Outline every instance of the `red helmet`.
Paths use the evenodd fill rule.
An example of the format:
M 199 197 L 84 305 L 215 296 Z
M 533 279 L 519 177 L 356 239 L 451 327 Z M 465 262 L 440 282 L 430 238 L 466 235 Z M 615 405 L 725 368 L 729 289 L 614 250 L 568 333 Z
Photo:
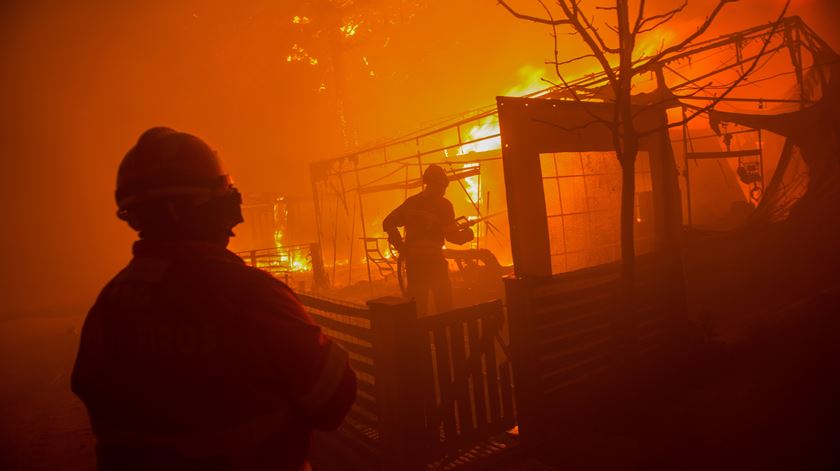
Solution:
M 155 127 L 144 132 L 122 161 L 117 174 L 116 202 L 120 210 L 125 210 L 133 206 L 154 200 L 168 199 L 175 197 L 194 196 L 199 200 L 226 193 L 231 189 L 231 182 L 215 152 L 202 140 L 192 135 L 164 127 Z
M 429 186 L 439 188 L 445 188 L 449 183 L 449 179 L 445 170 L 437 164 L 431 164 L 425 170 L 422 177 L 423 183 Z
M 128 221 L 134 227 L 131 217 L 132 210 L 156 203 L 176 201 L 182 206 L 200 206 L 212 200 L 229 199 L 236 205 L 237 217 L 231 216 L 231 227 L 242 220 L 237 210 L 241 199 L 230 178 L 224 171 L 220 160 L 214 151 L 203 141 L 195 136 L 165 127 L 155 127 L 144 132 L 122 160 L 117 173 L 117 186 L 115 194 L 119 217 Z

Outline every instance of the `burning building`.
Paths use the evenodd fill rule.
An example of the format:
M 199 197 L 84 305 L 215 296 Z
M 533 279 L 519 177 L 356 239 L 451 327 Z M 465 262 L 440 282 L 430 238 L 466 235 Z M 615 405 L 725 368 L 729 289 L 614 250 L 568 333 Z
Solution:
M 361 282 L 380 294 L 396 284 L 387 268 L 392 261 L 381 234 L 381 219 L 399 201 L 419 189 L 422 167 L 434 163 L 449 168 L 450 196 L 460 214 L 481 219 L 502 210 L 507 218 L 481 220 L 474 249 L 489 249 L 499 261 L 513 262 L 513 274 L 505 278 L 505 309 L 498 300 L 418 319 L 411 306 L 389 299 L 373 300 L 366 309 L 304 297 L 314 316 L 355 353 L 350 362 L 362 372 L 362 396 L 339 434 L 324 438 L 325 448 L 353 450 L 341 456 L 342 465 L 359 469 L 386 468 L 395 462 L 412 469 L 450 469 L 503 454 L 520 443 L 551 449 L 557 460 L 568 464 L 581 454 L 591 463 L 594 451 L 581 452 L 580 441 L 600 437 L 599 448 L 619 452 L 605 437 L 637 433 L 639 410 L 655 411 L 662 391 L 691 376 L 686 351 L 696 351 L 706 328 L 726 337 L 728 320 L 795 312 L 807 294 L 836 288 L 839 227 L 836 208 L 840 198 L 840 163 L 838 159 L 838 56 L 797 17 L 695 44 L 655 64 L 634 84 L 633 121 L 641 137 L 634 178 L 635 276 L 630 290 L 619 266 L 622 171 L 606 123 L 614 110 L 605 74 L 593 74 L 523 97 L 497 97 L 497 106 L 462 119 L 311 166 L 318 232 L 332 287 Z M 514 417 L 518 432 L 499 438 Z M 379 354 L 382 342 L 400 351 Z
M 648 73 L 638 76 L 633 86 L 638 107 L 665 109 L 665 120 L 659 123 L 661 138 L 667 141 L 658 158 L 645 151 L 639 155 L 634 203 L 637 253 L 653 252 L 663 239 L 663 199 L 674 198 L 672 232 L 684 226 L 698 230 L 729 230 L 757 220 L 778 197 L 777 170 L 785 171 L 791 150 L 784 137 L 766 128 L 721 120 L 719 111 L 747 112 L 767 115 L 805 108 L 817 102 L 816 94 L 828 73 L 827 46 L 797 18 L 790 18 L 776 28 L 761 26 L 695 44 L 661 63 L 647 64 Z M 510 204 L 511 171 L 518 171 L 521 163 L 503 165 L 503 143 L 511 144 L 499 122 L 503 106 L 521 102 L 502 98 L 498 106 L 465 113 L 465 117 L 338 157 L 313 163 L 311 171 L 317 233 L 330 285 L 337 288 L 360 282 L 371 284 L 391 278 L 395 263 L 382 231 L 382 218 L 403 199 L 421 189 L 420 176 L 424 167 L 435 162 L 449 170 L 452 183 L 449 194 L 458 215 L 478 220 L 472 249 L 488 250 L 502 266 L 516 261 L 516 243 L 510 227 L 516 227 Z M 565 141 L 563 145 L 540 153 L 538 178 L 528 185 L 543 196 L 529 203 L 529 211 L 544 205 L 546 215 L 518 226 L 528 234 L 535 226 L 548 233 L 545 259 L 550 261 L 551 273 L 561 273 L 610 263 L 620 259 L 619 218 L 621 171 L 608 136 L 588 132 L 600 125 L 583 118 L 569 125 L 560 110 L 570 110 L 577 95 L 596 108 L 610 106 L 609 87 L 604 73 L 591 73 L 557 86 L 526 94 L 521 106 L 551 107 L 557 113 L 521 118 L 544 135 Z M 654 187 L 663 184 L 665 177 L 673 187 L 671 195 L 657 194 Z M 677 126 L 683 116 L 696 114 L 691 121 Z M 737 80 L 740 85 L 717 97 Z M 528 235 L 526 245 L 533 249 L 534 238 Z M 654 159 L 668 166 L 656 170 Z M 743 84 L 739 77 L 750 68 Z M 582 127 L 567 133 L 568 126 Z M 715 109 L 704 109 L 713 101 Z

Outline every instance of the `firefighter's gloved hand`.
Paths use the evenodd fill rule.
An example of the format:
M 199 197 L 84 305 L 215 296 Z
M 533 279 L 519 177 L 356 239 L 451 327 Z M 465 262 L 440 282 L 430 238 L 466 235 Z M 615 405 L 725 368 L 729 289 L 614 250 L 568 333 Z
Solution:
M 398 236 L 390 235 L 388 239 L 391 246 L 399 252 L 402 253 L 405 245 L 403 240 L 402 237 Z

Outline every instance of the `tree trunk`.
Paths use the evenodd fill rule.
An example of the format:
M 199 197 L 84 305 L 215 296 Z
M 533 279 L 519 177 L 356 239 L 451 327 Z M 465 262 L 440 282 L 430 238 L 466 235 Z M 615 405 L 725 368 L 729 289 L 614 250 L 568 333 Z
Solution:
M 632 103 L 633 52 L 635 47 L 636 34 L 630 27 L 629 0 L 616 0 L 616 8 L 619 42 L 619 65 L 618 84 L 616 96 L 616 114 L 617 120 L 614 137 L 617 146 L 616 150 L 622 169 L 621 209 L 620 220 L 622 271 L 623 288 L 628 301 L 633 290 L 635 267 L 634 233 L 635 171 L 635 163 L 638 150 L 638 138 L 635 130 Z
M 635 174 L 636 150 L 627 150 L 620 162 L 622 167 L 621 205 L 620 226 L 622 273 L 623 284 L 628 293 L 632 290 L 634 284 L 635 266 L 634 228 L 635 220 L 634 208 L 635 198 Z

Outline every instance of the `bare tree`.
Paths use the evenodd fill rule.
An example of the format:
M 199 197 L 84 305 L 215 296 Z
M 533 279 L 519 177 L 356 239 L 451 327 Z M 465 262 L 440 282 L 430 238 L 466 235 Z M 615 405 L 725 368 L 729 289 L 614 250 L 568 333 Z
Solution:
M 560 69 L 564 65 L 587 59 L 594 59 L 599 65 L 612 93 L 614 106 L 611 120 L 593 116 L 593 120 L 601 123 L 610 130 L 614 149 L 622 169 L 621 212 L 620 216 L 622 275 L 627 289 L 632 289 L 635 269 L 634 219 L 635 165 L 641 139 L 662 129 L 640 131 L 634 127 L 634 115 L 639 114 L 633 102 L 632 87 L 634 77 L 644 72 L 654 72 L 671 57 L 689 46 L 709 29 L 726 5 L 739 0 L 719 0 L 698 28 L 681 40 L 661 49 L 649 57 L 636 55 L 636 46 L 640 35 L 656 30 L 671 21 L 688 6 L 687 0 L 667 11 L 651 14 L 646 11 L 646 0 L 637 0 L 635 19 L 631 18 L 630 0 L 616 0 L 608 6 L 595 6 L 587 12 L 582 8 L 583 0 L 555 0 L 557 8 L 553 11 L 541 0 L 536 0 L 545 12 L 545 16 L 534 16 L 521 13 L 510 6 L 506 0 L 496 1 L 517 19 L 551 26 L 554 43 L 554 60 L 546 63 L 552 64 L 563 87 L 572 99 L 582 103 L 586 98 L 567 81 Z M 761 51 L 748 68 L 719 95 L 678 122 L 669 124 L 669 127 L 680 126 L 713 108 L 739 85 L 755 68 L 784 17 L 790 2 L 789 0 L 763 43 Z M 558 49 L 558 28 L 567 28 L 587 46 L 588 53 L 566 60 L 560 61 Z M 615 24 L 605 23 L 605 27 L 613 33 L 613 37 L 607 38 L 596 25 L 595 10 L 615 13 Z

